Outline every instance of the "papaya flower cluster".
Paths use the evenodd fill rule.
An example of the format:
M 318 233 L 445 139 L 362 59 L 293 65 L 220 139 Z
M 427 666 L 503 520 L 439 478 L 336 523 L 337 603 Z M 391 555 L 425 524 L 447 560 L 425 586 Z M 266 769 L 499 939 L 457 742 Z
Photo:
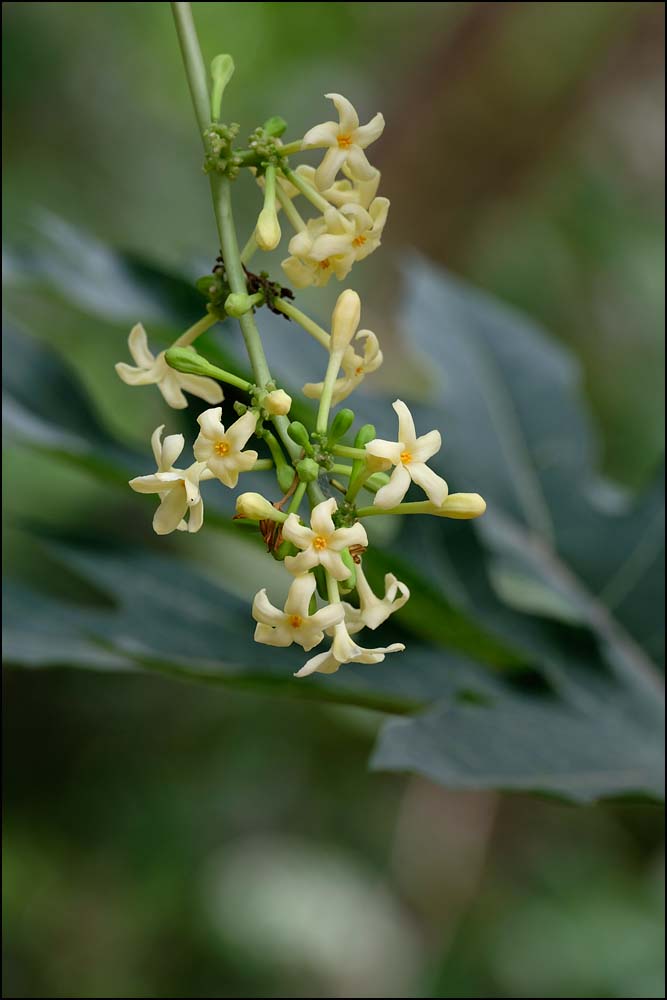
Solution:
M 165 350 L 153 354 L 141 323 L 131 329 L 128 345 L 135 366 L 119 361 L 117 375 L 130 386 L 156 386 L 168 405 L 178 410 L 188 405 L 185 392 L 210 404 L 197 417 L 199 432 L 192 445 L 192 463 L 182 462 L 184 435 L 165 433 L 162 424 L 151 435 L 156 471 L 132 479 L 128 485 L 137 493 L 154 494 L 157 502 L 152 525 L 157 534 L 200 531 L 205 518 L 201 487 L 207 480 L 234 491 L 247 473 L 266 472 L 274 484 L 262 492 L 240 491 L 235 500 L 236 518 L 257 528 L 271 555 L 285 567 L 285 600 L 278 601 L 262 586 L 251 605 L 255 642 L 272 647 L 298 646 L 311 655 L 295 675 L 301 678 L 317 672 L 331 675 L 347 663 L 376 664 L 405 648 L 402 643 L 379 644 L 362 639 L 361 632 L 377 630 L 410 599 L 409 588 L 392 573 L 386 573 L 381 588 L 371 585 L 373 558 L 364 521 L 375 516 L 416 514 L 463 519 L 475 518 L 485 511 L 484 499 L 473 493 L 450 493 L 445 479 L 430 465 L 442 448 L 440 431 L 417 429 L 409 406 L 399 398 L 392 403 L 397 420 L 395 438 L 380 438 L 371 424 L 358 428 L 352 442 L 348 438 L 356 419 L 352 409 L 337 409 L 384 360 L 378 336 L 369 329 L 360 329 L 361 301 L 354 289 L 346 288 L 338 297 L 327 330 L 296 308 L 291 293 L 270 284 L 265 274 L 252 285 L 247 265 L 256 249 L 272 249 L 280 238 L 279 209 L 296 228 L 283 269 L 296 287 L 325 284 L 332 273 L 341 279 L 379 245 L 389 203 L 376 195 L 381 174 L 368 161 L 365 150 L 383 132 L 384 120 L 380 113 L 362 126 L 353 105 L 339 94 L 329 94 L 340 119 L 314 127 L 288 149 L 326 149 L 319 167 L 301 164 L 293 172 L 282 163 L 265 163 L 261 170 L 247 161 L 264 195 L 263 209 L 240 262 L 246 265 L 247 292 L 229 290 L 222 315 L 211 299 L 205 315 Z M 321 377 L 302 386 L 305 399 L 318 401 L 312 428 L 291 417 L 293 398 L 264 371 L 254 384 L 209 362 L 194 347 L 195 340 L 225 316 L 238 318 L 247 338 L 255 310 L 266 304 L 299 324 L 324 349 Z M 300 194 L 322 210 L 320 216 L 304 224 L 293 203 Z M 242 395 L 223 418 L 223 382 Z

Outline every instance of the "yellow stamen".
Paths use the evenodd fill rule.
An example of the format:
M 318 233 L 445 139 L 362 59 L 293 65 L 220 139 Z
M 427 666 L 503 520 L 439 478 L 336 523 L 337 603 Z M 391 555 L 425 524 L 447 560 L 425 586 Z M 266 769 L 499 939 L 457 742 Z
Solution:
M 347 134 L 339 134 L 337 138 L 338 146 L 343 149 L 348 149 L 352 144 L 352 139 L 351 135 Z
M 330 267 L 330 261 L 327 257 L 325 259 L 318 262 L 318 267 L 323 270 L 324 270 Z
M 408 451 L 403 451 L 400 455 L 400 459 L 403 464 L 409 464 L 412 460 L 412 454 Z
M 364 245 L 367 241 L 367 237 L 361 234 L 353 239 L 352 244 L 356 247 L 360 247 Z
M 360 366 L 355 369 L 355 375 L 361 375 L 364 371 L 364 370 L 363 366 Z
M 230 450 L 230 446 L 228 442 L 224 441 L 218 441 L 214 446 L 214 451 L 216 455 L 222 457 L 228 454 Z
M 322 536 L 316 536 L 313 540 L 313 547 L 318 551 L 322 551 L 326 549 L 328 544 L 326 538 Z
M 289 619 L 289 623 L 292 629 L 296 629 L 300 628 L 303 622 L 303 620 L 301 616 L 297 614 L 293 614 Z

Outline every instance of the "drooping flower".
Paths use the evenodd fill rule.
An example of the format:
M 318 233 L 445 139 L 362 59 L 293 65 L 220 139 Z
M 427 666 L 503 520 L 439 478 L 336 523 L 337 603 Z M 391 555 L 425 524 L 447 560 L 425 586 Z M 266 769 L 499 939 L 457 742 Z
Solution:
M 254 432 L 257 422 L 257 414 L 248 410 L 225 430 L 221 421 L 222 407 L 217 407 L 205 411 L 197 418 L 201 429 L 193 448 L 195 456 L 199 461 L 205 463 L 209 470 L 225 485 L 233 488 L 237 485 L 239 474 L 252 468 L 258 457 L 258 453 L 253 450 L 242 450 Z
M 334 274 L 339 281 L 343 281 L 351 269 L 355 259 L 346 242 L 345 252 L 329 256 L 312 253 L 318 240 L 327 235 L 342 235 L 349 229 L 349 225 L 341 214 L 332 207 L 324 216 L 309 220 L 305 229 L 296 234 L 290 241 L 288 248 L 291 256 L 282 261 L 281 265 L 290 283 L 297 288 L 304 288 L 309 286 L 324 287 Z
M 153 518 L 153 530 L 161 536 L 177 530 L 198 531 L 203 524 L 203 503 L 199 489 L 199 483 L 206 466 L 198 461 L 185 470 L 175 468 L 173 464 L 182 452 L 185 438 L 180 434 L 170 435 L 161 441 L 164 424 L 153 432 L 151 443 L 157 467 L 155 474 L 133 478 L 128 485 L 138 493 L 158 494 L 161 502 Z M 183 519 L 189 510 L 188 522 Z
M 148 347 L 147 335 L 143 325 L 139 323 L 132 328 L 128 338 L 128 346 L 136 367 L 120 362 L 115 365 L 116 372 L 125 383 L 131 385 L 143 385 L 156 384 L 165 400 L 171 408 L 182 409 L 189 405 L 183 391 L 188 392 L 212 404 L 221 402 L 224 396 L 221 386 L 213 379 L 203 376 L 178 372 L 166 363 L 163 350 L 155 357 Z
M 340 603 L 329 604 L 310 615 L 309 606 L 316 587 L 316 580 L 311 572 L 296 577 L 291 586 L 283 610 L 276 608 L 268 599 L 266 589 L 260 590 L 253 601 L 252 616 L 258 623 L 254 634 L 255 641 L 269 645 L 284 647 L 296 642 L 307 651 L 320 643 L 324 637 L 324 631 L 342 621 L 344 617 L 344 610 Z
M 311 527 L 307 528 L 300 523 L 296 513 L 289 514 L 282 527 L 283 537 L 302 550 L 298 555 L 285 557 L 285 566 L 292 574 L 299 575 L 305 573 L 321 564 L 335 580 L 343 581 L 351 575 L 341 556 L 341 551 L 355 544 L 365 548 L 368 544 L 366 532 L 362 524 L 358 522 L 350 527 L 336 528 L 331 516 L 337 508 L 336 499 L 330 498 L 314 506 L 311 515 Z
M 307 132 L 303 139 L 303 148 L 315 148 L 328 147 L 322 162 L 316 170 L 315 177 L 317 187 L 322 191 L 331 187 L 339 170 L 346 164 L 352 176 L 361 180 L 372 180 L 375 171 L 363 151 L 383 133 L 385 123 L 382 114 L 378 113 L 364 126 L 360 126 L 357 112 L 349 101 L 341 95 L 332 93 L 325 96 L 333 102 L 339 115 L 339 122 L 329 121 L 314 127 Z
M 367 663 L 377 663 L 383 661 L 387 653 L 403 651 L 406 647 L 401 643 L 394 643 L 386 647 L 378 647 L 369 649 L 359 646 L 351 637 L 344 621 L 334 626 L 334 639 L 330 649 L 309 659 L 303 667 L 295 673 L 295 677 L 304 677 L 316 672 L 320 672 L 329 674 L 337 672 L 341 665 L 352 662 Z
M 406 585 L 398 580 L 394 574 L 388 572 L 384 578 L 385 596 L 381 599 L 374 593 L 363 572 L 360 562 L 356 567 L 356 587 L 359 597 L 361 620 L 365 626 L 373 630 L 383 623 L 387 618 L 406 604 L 410 596 L 410 590 Z
M 364 340 L 363 355 L 355 352 L 353 347 L 349 347 L 344 354 L 341 363 L 343 377 L 337 379 L 334 385 L 332 397 L 332 405 L 336 405 L 349 396 L 364 379 L 366 375 L 371 373 L 378 369 L 383 361 L 383 355 L 376 335 L 369 330 L 361 330 L 356 335 L 355 340 Z M 324 382 L 308 383 L 303 386 L 303 392 L 308 398 L 317 399 L 321 398 Z
M 441 436 L 439 431 L 434 430 L 417 438 L 412 416 L 406 404 L 400 400 L 396 400 L 392 405 L 399 418 L 398 441 L 392 442 L 377 438 L 365 445 L 367 453 L 378 458 L 391 462 L 395 467 L 389 482 L 377 492 L 374 502 L 378 507 L 387 509 L 395 506 L 401 502 L 412 481 L 422 488 L 432 503 L 440 508 L 449 493 L 447 483 L 427 466 L 426 462 L 441 449 Z

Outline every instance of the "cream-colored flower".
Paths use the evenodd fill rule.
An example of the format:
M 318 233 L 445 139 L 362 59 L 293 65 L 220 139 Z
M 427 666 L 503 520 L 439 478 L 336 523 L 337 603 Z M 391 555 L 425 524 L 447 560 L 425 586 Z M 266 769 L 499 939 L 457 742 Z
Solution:
M 396 400 L 392 405 L 399 418 L 398 442 L 375 439 L 366 445 L 366 453 L 391 462 L 395 467 L 388 484 L 384 486 L 377 492 L 374 502 L 376 506 L 384 508 L 394 507 L 402 501 L 412 481 L 422 488 L 432 503 L 440 508 L 449 493 L 447 483 L 427 466 L 426 462 L 441 449 L 441 436 L 439 431 L 434 430 L 417 438 L 413 419 L 407 406 L 402 400 Z
M 116 372 L 123 381 L 130 385 L 143 385 L 156 384 L 168 405 L 178 409 L 186 408 L 188 403 L 183 393 L 188 392 L 212 404 L 221 402 L 225 396 L 218 382 L 210 378 L 198 375 L 181 373 L 169 367 L 164 358 L 165 350 L 154 356 L 148 347 L 146 331 L 140 322 L 132 328 L 128 340 L 128 346 L 136 367 L 121 362 L 115 365 Z
M 262 406 L 270 415 L 288 415 L 292 404 L 292 399 L 283 389 L 277 389 L 268 393 L 262 402 Z
M 343 377 L 337 379 L 334 385 L 332 397 L 332 405 L 336 405 L 350 395 L 364 379 L 366 375 L 373 372 L 379 368 L 383 361 L 383 355 L 376 335 L 369 330 L 361 330 L 356 335 L 355 340 L 364 340 L 363 355 L 356 353 L 351 345 L 344 353 L 341 364 L 343 372 Z M 303 392 L 310 399 L 320 399 L 323 390 L 324 382 L 308 383 L 303 386 Z
M 486 509 L 486 501 L 477 493 L 457 493 L 449 494 L 442 504 L 438 506 L 432 505 L 432 509 L 425 512 L 437 516 L 455 519 L 473 519 L 485 513 Z
M 313 253 L 313 249 L 323 236 L 343 235 L 350 230 L 350 225 L 336 209 L 330 208 L 324 216 L 309 220 L 305 229 L 296 234 L 290 241 L 288 248 L 291 256 L 282 261 L 282 267 L 290 283 L 297 288 L 304 288 L 309 286 L 324 287 L 334 274 L 339 281 L 343 281 L 350 271 L 355 259 L 347 242 L 345 252 L 329 256 Z
M 387 573 L 384 578 L 385 596 L 381 598 L 377 597 L 370 586 L 359 563 L 356 567 L 356 587 L 359 597 L 360 609 L 360 617 L 363 625 L 373 630 L 381 624 L 391 615 L 405 605 L 410 596 L 409 588 L 397 579 L 393 573 Z
M 341 95 L 332 93 L 324 96 L 333 101 L 339 116 L 339 122 L 330 121 L 314 127 L 307 132 L 303 139 L 303 148 L 315 148 L 328 147 L 322 162 L 315 172 L 316 186 L 323 191 L 331 187 L 339 170 L 346 164 L 352 176 L 361 180 L 371 180 L 375 172 L 363 151 L 383 133 L 385 123 L 382 114 L 377 113 L 366 126 L 359 126 L 359 119 L 355 109 L 349 101 Z
M 351 637 L 344 621 L 334 626 L 334 637 L 332 645 L 329 650 L 313 657 L 294 675 L 298 677 L 304 677 L 316 672 L 328 673 L 336 673 L 342 664 L 354 662 L 365 663 L 377 663 L 383 661 L 387 653 L 403 651 L 406 647 L 401 643 L 394 643 L 386 647 L 380 647 L 369 649 L 359 646 Z
M 351 257 L 353 262 L 363 260 L 379 247 L 389 208 L 389 200 L 378 196 L 371 204 L 367 210 L 356 204 L 345 205 L 336 212 L 338 217 L 334 216 L 334 210 L 326 212 L 327 230 L 314 238 L 308 254 L 315 260 Z M 290 243 L 290 251 L 295 240 L 296 236 Z
M 336 529 L 332 517 L 337 508 L 335 499 L 331 498 L 316 505 L 311 512 L 311 528 L 301 525 L 298 517 L 295 513 L 289 514 L 282 527 L 283 537 L 302 550 L 298 555 L 285 557 L 285 566 L 292 574 L 299 575 L 305 573 L 321 564 L 333 578 L 340 581 L 345 580 L 351 575 L 341 556 L 341 552 L 353 545 L 359 545 L 365 548 L 368 544 L 366 532 L 362 524 L 358 522 L 350 527 Z
M 266 589 L 260 590 L 253 600 L 252 615 L 257 623 L 254 637 L 257 642 L 275 646 L 289 646 L 295 641 L 307 651 L 320 643 L 324 637 L 324 631 L 343 620 L 344 611 L 340 603 L 328 605 L 310 615 L 309 608 L 316 586 L 316 580 L 311 572 L 296 577 L 291 586 L 282 612 L 268 601 Z
M 155 493 L 159 495 L 161 502 L 154 516 L 153 527 L 157 534 L 164 535 L 176 530 L 199 531 L 203 522 L 203 503 L 199 489 L 199 483 L 206 467 L 204 463 L 196 462 L 186 470 L 174 468 L 173 464 L 182 452 L 185 438 L 180 434 L 170 435 L 161 441 L 164 424 L 155 430 L 151 438 L 152 447 L 157 467 L 155 474 L 135 478 L 128 483 L 135 492 L 150 494 Z M 187 524 L 184 519 L 189 510 Z
M 331 187 L 319 193 L 334 206 L 338 208 L 351 204 L 358 204 L 363 208 L 367 209 L 375 197 L 380 183 L 381 175 L 380 170 L 375 170 L 374 174 L 370 180 L 359 180 L 352 177 L 348 167 L 345 163 L 342 169 L 347 178 L 333 182 Z M 312 186 L 317 187 L 315 180 L 316 169 L 310 165 L 302 164 L 294 171 Z M 289 186 L 295 191 L 295 187 Z
M 253 450 L 242 450 L 254 432 L 257 422 L 257 414 L 250 409 L 225 430 L 221 420 L 222 410 L 220 406 L 205 411 L 197 418 L 201 429 L 193 448 L 195 456 L 199 461 L 205 463 L 210 471 L 226 486 L 236 487 L 240 472 L 250 471 L 259 455 Z

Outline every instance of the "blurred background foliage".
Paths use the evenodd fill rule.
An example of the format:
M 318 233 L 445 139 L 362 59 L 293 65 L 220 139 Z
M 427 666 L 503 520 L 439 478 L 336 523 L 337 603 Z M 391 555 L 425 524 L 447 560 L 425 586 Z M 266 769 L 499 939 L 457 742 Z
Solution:
M 545 800 L 446 791 L 420 778 L 366 772 L 365 766 L 380 720 L 362 710 L 188 686 L 151 676 L 11 671 L 6 677 L 5 996 L 661 997 L 661 815 L 656 805 L 607 805 L 578 809 Z M 662 450 L 663 5 L 655 3 L 254 3 L 193 4 L 205 54 L 234 53 L 233 117 L 248 127 L 276 112 L 287 116 L 292 136 L 329 114 L 322 93 L 341 89 L 364 111 L 383 110 L 390 126 L 376 149 L 392 211 L 383 250 L 354 273 L 373 327 L 392 343 L 398 258 L 407 244 L 535 317 L 579 356 L 600 435 L 606 473 L 630 489 L 648 484 Z M 215 252 L 209 203 L 168 3 L 4 4 L 5 240 L 38 251 L 45 210 L 89 230 L 101 240 L 195 276 L 208 270 Z M 12 314 L 74 363 L 112 431 L 141 452 L 162 411 L 157 399 L 125 391 L 110 372 L 125 334 L 107 303 L 107 322 L 22 282 L 7 294 Z M 7 522 L 37 520 L 55 530 L 113 525 L 120 508 L 90 476 L 16 443 L 4 452 L 12 486 L 4 496 Z M 63 592 L 78 587 L 12 529 L 6 547 L 8 564 L 46 576 Z M 208 535 L 194 552 L 212 574 L 228 543 Z M 251 231 L 257 204 L 250 186 L 239 186 L 241 233 Z M 136 539 L 147 534 L 145 507 L 120 507 Z M 388 388 L 405 376 L 399 356 L 381 375 Z M 87 294 L 105 296 L 104 265 Z

